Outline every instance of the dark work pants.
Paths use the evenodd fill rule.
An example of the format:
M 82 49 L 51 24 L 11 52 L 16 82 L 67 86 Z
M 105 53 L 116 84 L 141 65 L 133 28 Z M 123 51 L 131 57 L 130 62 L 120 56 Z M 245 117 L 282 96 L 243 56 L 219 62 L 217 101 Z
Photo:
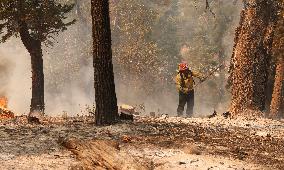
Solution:
M 178 116 L 181 116 L 182 115 L 184 110 L 185 104 L 187 104 L 187 107 L 186 112 L 187 116 L 191 117 L 193 115 L 194 99 L 194 90 L 191 90 L 190 92 L 186 94 L 181 92 L 179 92 L 179 103 L 177 111 Z

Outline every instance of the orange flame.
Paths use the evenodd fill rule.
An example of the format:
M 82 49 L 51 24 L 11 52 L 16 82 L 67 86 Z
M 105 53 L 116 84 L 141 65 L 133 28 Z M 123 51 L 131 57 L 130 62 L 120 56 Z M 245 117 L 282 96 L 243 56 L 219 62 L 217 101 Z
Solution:
M 0 98 L 0 120 L 13 118 L 15 117 L 14 113 L 8 110 L 7 111 L 8 101 L 7 97 L 3 96 L 1 97 Z
M 7 97 L 3 96 L 1 97 L 0 98 L 0 108 L 2 108 L 6 109 L 8 105 L 8 101 Z

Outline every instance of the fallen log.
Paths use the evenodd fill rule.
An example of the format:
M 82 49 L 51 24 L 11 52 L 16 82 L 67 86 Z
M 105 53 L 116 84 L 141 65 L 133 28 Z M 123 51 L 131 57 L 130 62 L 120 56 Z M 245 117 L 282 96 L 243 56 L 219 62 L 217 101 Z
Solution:
M 114 141 L 104 140 L 90 140 L 86 141 L 75 139 L 68 139 L 61 142 L 62 145 L 76 155 L 78 159 L 82 162 L 84 169 L 95 170 L 106 170 L 104 169 L 113 170 L 145 170 L 147 169 L 140 165 L 139 166 L 136 160 L 125 153 L 120 152 L 118 143 Z

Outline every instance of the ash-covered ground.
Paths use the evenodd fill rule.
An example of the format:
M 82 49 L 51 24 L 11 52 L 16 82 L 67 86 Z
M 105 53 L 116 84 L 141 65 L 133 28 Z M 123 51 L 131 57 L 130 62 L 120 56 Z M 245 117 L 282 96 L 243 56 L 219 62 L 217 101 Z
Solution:
M 37 125 L 28 124 L 25 116 L 22 116 L 7 120 L 2 120 L 0 124 L 0 169 L 83 169 L 84 165 L 78 160 L 75 155 L 62 146 L 60 141 L 69 138 L 76 138 L 82 140 L 91 140 L 95 139 L 114 140 L 119 143 L 120 151 L 132 157 L 140 164 L 144 166 L 148 169 L 170 169 L 174 170 L 179 169 L 245 169 L 284 169 L 284 120 L 254 119 L 248 120 L 244 118 L 234 119 L 226 119 L 220 116 L 212 118 L 183 118 L 162 116 L 158 117 L 136 116 L 134 122 L 121 122 L 114 125 L 102 127 L 95 127 L 93 117 L 46 117 L 41 120 L 43 124 Z

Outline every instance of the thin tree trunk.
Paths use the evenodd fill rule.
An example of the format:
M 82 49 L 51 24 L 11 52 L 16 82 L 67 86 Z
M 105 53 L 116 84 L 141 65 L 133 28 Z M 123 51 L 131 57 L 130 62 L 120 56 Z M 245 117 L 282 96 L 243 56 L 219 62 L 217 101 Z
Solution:
M 268 77 L 266 88 L 265 97 L 266 95 L 265 110 L 267 113 L 268 115 L 270 112 L 270 107 L 272 99 L 272 95 L 275 81 L 276 63 L 276 62 L 273 57 L 269 64 Z
M 284 78 L 284 43 L 283 39 L 284 35 L 284 11 L 283 2 L 282 4 L 282 8 L 280 7 L 279 17 L 277 26 L 276 27 L 275 34 L 273 42 L 273 54 L 277 61 L 276 62 L 276 69 L 274 86 L 273 90 L 272 99 L 270 107 L 270 117 L 273 118 L 284 117 L 284 88 L 284 82 L 283 84 Z
M 44 101 L 44 83 L 43 62 L 43 58 L 42 51 L 41 42 L 38 40 L 33 39 L 29 34 L 27 25 L 24 21 L 20 21 L 19 23 L 20 27 L 20 31 L 19 29 L 21 39 L 24 45 L 30 54 L 31 58 L 32 79 L 32 96 L 30 108 L 30 113 L 37 112 L 44 113 L 45 106 Z
M 222 47 L 221 48 L 218 55 L 219 64 L 224 64 L 220 69 L 220 74 L 218 86 L 219 86 L 219 100 L 217 104 L 217 105 L 221 105 L 223 103 L 224 99 L 225 91 L 224 87 L 225 73 L 222 69 L 225 67 L 225 62 L 224 51 Z
M 94 68 L 95 90 L 96 112 L 96 124 L 101 125 L 114 123 L 118 117 L 117 98 L 116 98 L 114 78 L 112 59 L 111 38 L 110 20 L 109 13 L 109 0 L 91 0 L 92 11 L 93 33 L 93 62 Z
M 275 118 L 283 116 L 281 112 L 282 112 L 281 107 L 284 103 L 282 93 L 283 89 L 284 73 L 284 63 L 283 56 L 281 56 L 278 61 L 276 69 L 275 81 L 274 86 L 272 97 L 271 105 L 270 110 L 270 117 Z
M 265 94 L 267 78 L 268 77 L 267 73 L 269 60 L 271 56 L 273 29 L 276 22 L 276 8 L 274 2 L 271 0 L 250 0 L 246 9 L 242 11 L 240 27 L 238 28 L 236 41 L 232 58 L 231 74 L 232 92 L 232 99 L 230 111 L 234 117 L 242 113 L 247 109 L 259 111 L 263 111 L 265 108 Z

